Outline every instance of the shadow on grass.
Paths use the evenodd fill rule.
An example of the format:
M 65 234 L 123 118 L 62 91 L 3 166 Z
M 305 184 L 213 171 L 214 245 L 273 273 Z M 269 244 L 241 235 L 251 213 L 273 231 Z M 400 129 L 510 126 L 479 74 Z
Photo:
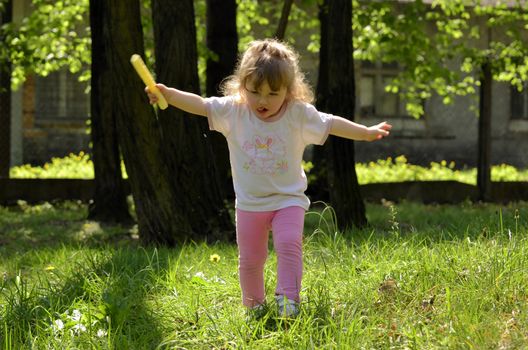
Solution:
M 123 246 L 138 246 L 137 235 L 134 231 L 135 226 L 105 225 L 95 221 L 86 220 L 87 214 L 86 205 L 70 202 L 53 205 L 47 203 L 31 206 L 25 205 L 10 207 L 0 207 L 0 254 L 7 260 L 16 255 L 20 255 L 28 251 L 33 251 L 41 249 L 51 250 L 66 247 L 77 248 L 81 247 L 96 248 L 106 245 Z
M 316 202 L 306 215 L 305 235 L 309 236 L 330 238 L 339 236 L 340 239 L 344 239 L 350 243 L 362 244 L 366 242 L 408 239 L 429 244 L 448 241 L 457 241 L 469 238 L 472 240 L 476 239 L 520 234 L 528 229 L 528 202 L 519 202 L 507 204 L 494 204 L 466 202 L 458 205 L 424 205 L 419 203 L 409 202 L 396 203 L 385 201 L 380 204 L 367 203 L 367 216 L 369 224 L 366 228 L 351 228 L 343 231 L 338 228 L 338 220 L 333 210 L 328 204 L 321 202 Z
M 156 348 L 162 338 L 161 326 L 148 302 L 149 296 L 155 290 L 157 283 L 167 271 L 168 251 L 140 247 L 133 227 L 111 226 L 85 220 L 86 215 L 84 207 L 64 208 L 44 205 L 40 207 L 22 208 L 0 208 L 0 269 L 4 268 L 3 278 L 0 282 L 0 296 L 4 305 L 0 308 L 0 338 L 2 346 L 10 345 L 14 348 L 33 345 L 35 336 L 56 343 L 49 346 L 73 346 L 66 341 L 73 341 L 74 346 L 105 347 L 112 343 L 112 348 L 125 349 L 141 349 Z M 54 257 L 61 259 L 71 259 L 71 262 L 50 267 L 50 271 L 41 270 L 43 262 Z M 44 271 L 36 276 L 25 278 L 31 271 Z
M 118 249 L 106 261 L 90 260 L 91 265 L 88 269 L 88 275 L 81 272 L 76 277 L 82 281 L 73 281 L 72 285 L 78 285 L 89 286 L 93 283 L 92 279 L 101 282 L 102 289 L 96 291 L 98 308 L 101 317 L 108 328 L 112 331 L 114 346 L 118 348 L 127 349 L 155 348 L 162 337 L 162 333 L 154 313 L 147 304 L 148 295 L 156 288 L 156 282 L 167 269 L 167 256 L 159 256 L 158 250 L 154 249 L 148 251 L 141 249 Z M 93 295 L 85 289 L 81 295 L 85 298 L 92 299 Z M 144 334 L 147 329 L 149 334 Z
M 0 289 L 5 298 L 6 303 L 0 319 L 4 329 L 3 335 L 14 347 L 31 345 L 34 337 L 45 339 L 56 346 L 62 347 L 81 346 L 100 347 L 112 344 L 111 348 L 126 349 L 142 349 L 155 348 L 162 337 L 162 332 L 154 311 L 148 305 L 148 296 L 156 287 L 156 283 L 167 270 L 167 257 L 159 255 L 156 249 L 148 250 L 133 248 L 121 248 L 114 251 L 86 251 L 78 254 L 70 272 L 56 273 L 55 278 L 41 279 L 39 288 L 30 287 L 26 281 L 17 278 L 11 287 L 2 285 Z

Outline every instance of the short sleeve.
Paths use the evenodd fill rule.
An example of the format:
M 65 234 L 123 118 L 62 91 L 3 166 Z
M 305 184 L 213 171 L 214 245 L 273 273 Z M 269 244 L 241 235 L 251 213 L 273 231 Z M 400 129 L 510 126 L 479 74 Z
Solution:
M 320 112 L 312 105 L 308 104 L 303 105 L 304 110 L 303 114 L 304 114 L 302 126 L 302 136 L 306 145 L 311 144 L 320 145 L 324 144 L 329 134 L 332 121 L 332 115 Z
M 226 135 L 230 133 L 233 118 L 236 113 L 236 104 L 234 98 L 230 97 L 210 97 L 205 99 L 206 108 L 208 121 L 210 130 L 214 130 Z

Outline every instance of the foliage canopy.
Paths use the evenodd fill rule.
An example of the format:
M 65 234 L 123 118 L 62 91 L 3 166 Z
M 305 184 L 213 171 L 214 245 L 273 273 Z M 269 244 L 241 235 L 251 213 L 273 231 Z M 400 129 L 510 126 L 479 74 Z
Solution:
M 438 93 L 445 104 L 451 103 L 455 96 L 474 95 L 479 85 L 480 67 L 485 60 L 492 62 L 493 79 L 515 85 L 520 91 L 528 77 L 528 3 L 524 1 L 506 2 L 496 1 L 492 7 L 489 1 L 473 0 L 420 0 L 409 2 L 353 0 L 354 59 L 359 60 L 397 62 L 402 69 L 400 73 L 386 88 L 387 92 L 399 94 L 406 100 L 409 114 L 419 118 L 423 113 L 423 101 Z M 43 77 L 54 71 L 65 68 L 73 73 L 82 72 L 81 80 L 88 80 L 90 76 L 89 68 L 90 58 L 90 30 L 87 19 L 89 9 L 88 0 L 32 0 L 33 12 L 16 25 L 12 23 L 2 26 L 0 35 L 8 44 L 0 48 L 0 62 L 12 62 L 12 86 L 17 88 L 31 71 Z M 281 1 L 238 0 L 238 13 L 239 49 L 258 36 L 272 36 L 280 16 Z M 307 51 L 319 51 L 319 36 L 316 0 L 296 1 L 290 15 L 287 38 L 292 44 L 302 36 L 308 36 Z M 205 47 L 205 0 L 195 0 L 199 61 L 199 74 L 204 82 L 206 59 L 215 55 Z M 146 33 L 146 54 L 153 66 L 152 20 L 150 16 L 150 1 L 142 0 L 143 22 Z

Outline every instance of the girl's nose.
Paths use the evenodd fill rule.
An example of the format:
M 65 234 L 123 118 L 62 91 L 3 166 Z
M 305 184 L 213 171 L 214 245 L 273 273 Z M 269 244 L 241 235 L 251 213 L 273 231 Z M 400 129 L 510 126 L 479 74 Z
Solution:
M 267 97 L 262 95 L 260 95 L 259 98 L 259 103 L 264 104 L 266 104 L 267 101 Z

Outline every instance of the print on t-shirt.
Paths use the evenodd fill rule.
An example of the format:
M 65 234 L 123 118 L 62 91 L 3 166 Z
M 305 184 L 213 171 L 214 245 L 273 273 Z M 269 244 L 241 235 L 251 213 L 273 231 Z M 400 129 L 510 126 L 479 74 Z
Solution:
M 288 163 L 286 159 L 286 149 L 284 140 L 279 136 L 275 134 L 273 135 L 255 135 L 251 138 L 243 143 L 243 148 L 249 159 L 244 165 L 245 170 L 257 175 L 269 175 L 274 176 L 284 174 L 288 169 Z

